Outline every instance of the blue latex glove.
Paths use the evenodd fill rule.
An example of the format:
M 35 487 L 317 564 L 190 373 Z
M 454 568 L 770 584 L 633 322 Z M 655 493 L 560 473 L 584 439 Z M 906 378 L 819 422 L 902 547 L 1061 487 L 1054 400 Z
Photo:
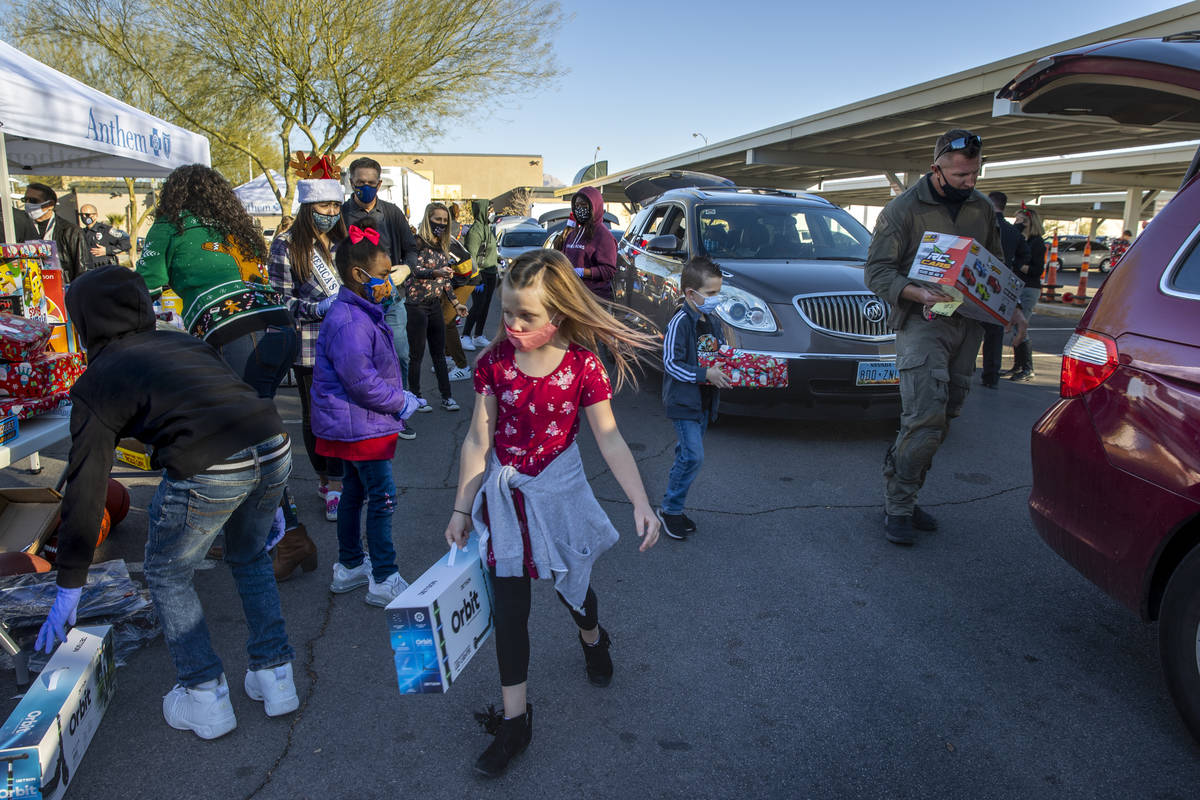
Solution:
M 67 628 L 75 624 L 77 611 L 83 587 L 67 588 L 59 586 L 55 600 L 45 622 L 40 630 L 35 643 L 35 650 L 51 654 L 59 641 L 65 641 Z
M 317 304 L 317 311 L 320 316 L 325 316 L 336 299 L 336 297 L 328 297 Z
M 484 287 L 483 282 L 475 286 L 472 293 L 478 294 L 482 294 L 484 291 Z
M 584 271 L 583 268 L 577 267 L 574 270 L 575 274 L 581 278 L 582 280 Z

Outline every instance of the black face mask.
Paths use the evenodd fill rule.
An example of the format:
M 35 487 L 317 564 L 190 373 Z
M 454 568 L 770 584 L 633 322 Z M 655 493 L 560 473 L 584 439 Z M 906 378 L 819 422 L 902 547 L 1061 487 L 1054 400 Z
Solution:
M 576 221 L 582 224 L 585 224 L 590 221 L 591 215 L 591 211 L 590 207 L 583 206 L 575 209 L 574 213 Z
M 972 196 L 974 189 L 969 189 L 957 188 L 950 185 L 940 167 L 939 166 L 938 171 L 943 183 L 940 189 L 941 194 L 949 201 L 955 203 L 963 203 Z
M 446 225 L 431 224 L 430 228 L 432 235 L 436 238 L 440 239 L 446 229 Z
M 82 215 L 81 218 L 82 223 L 85 227 L 89 227 L 95 222 L 95 218 L 89 215 Z

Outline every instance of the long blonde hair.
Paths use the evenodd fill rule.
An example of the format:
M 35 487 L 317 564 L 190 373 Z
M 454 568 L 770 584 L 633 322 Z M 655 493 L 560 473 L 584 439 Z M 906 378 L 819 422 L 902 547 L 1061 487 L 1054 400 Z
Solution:
M 432 247 L 436 247 L 446 254 L 450 251 L 452 217 L 449 210 L 445 204 L 438 202 L 432 202 L 427 205 L 424 215 L 420 224 L 418 233 L 422 240 Z M 447 224 L 440 237 L 434 237 L 430 220 L 432 213 L 438 209 L 446 211 L 447 217 Z
M 1024 216 L 1026 219 L 1026 224 L 1022 232 L 1026 239 L 1041 238 L 1044 236 L 1044 229 L 1040 217 L 1036 211 L 1027 207 L 1022 207 L 1015 216 L 1019 217 Z
M 615 388 L 619 390 L 627 380 L 636 385 L 634 366 L 637 359 L 636 350 L 656 350 L 661 344 L 655 337 L 635 331 L 618 321 L 616 316 L 632 310 L 616 304 L 611 304 L 611 311 L 604 308 L 576 275 L 569 260 L 557 250 L 543 248 L 525 252 L 516 258 L 509 267 L 502 283 L 501 292 L 506 287 L 524 289 L 541 283 L 543 301 L 551 317 L 561 316 L 558 331 L 569 341 L 597 354 L 601 345 L 606 346 L 616 366 Z M 507 338 L 503 325 L 492 345 Z

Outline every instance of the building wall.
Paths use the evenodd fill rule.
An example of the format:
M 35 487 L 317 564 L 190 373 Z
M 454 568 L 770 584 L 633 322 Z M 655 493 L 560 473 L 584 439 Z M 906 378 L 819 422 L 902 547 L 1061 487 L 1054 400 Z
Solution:
M 477 198 L 492 198 L 516 186 L 541 186 L 543 181 L 543 160 L 541 155 L 533 154 L 386 153 L 374 152 L 357 152 L 339 157 L 339 163 L 347 168 L 352 161 L 361 156 L 371 157 L 384 166 L 405 166 L 429 178 L 433 184 L 433 199 L 438 200 L 463 200 Z

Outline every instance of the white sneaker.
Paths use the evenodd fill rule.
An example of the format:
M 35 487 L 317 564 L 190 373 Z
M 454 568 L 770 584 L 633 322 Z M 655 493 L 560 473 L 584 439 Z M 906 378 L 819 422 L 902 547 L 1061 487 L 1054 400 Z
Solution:
M 346 567 L 339 562 L 335 562 L 333 566 L 333 577 L 330 587 L 330 591 L 336 593 L 343 593 L 348 592 L 358 587 L 369 584 L 371 566 L 369 559 L 365 558 L 363 562 L 357 567 L 351 569 Z
M 476 350 L 476 346 L 472 337 L 466 336 L 461 338 L 461 345 L 463 350 L 468 351 L 472 351 Z
M 441 408 L 445 411 L 457 411 L 461 408 L 453 398 L 445 398 L 441 403 Z
M 247 670 L 244 682 L 245 691 L 252 700 L 263 702 L 266 714 L 271 717 L 280 716 L 296 710 L 300 706 L 294 683 L 292 666 L 290 662 L 280 666 L 259 670 Z
M 483 335 L 478 336 L 474 337 L 474 344 L 478 347 L 485 347 L 489 345 L 491 341 L 487 336 Z
M 229 696 L 229 689 L 223 673 L 219 679 L 211 680 L 190 689 L 177 684 L 163 699 L 163 715 L 168 725 L 179 730 L 190 730 L 203 739 L 214 739 L 224 735 L 236 728 L 237 722 Z
M 369 576 L 369 587 L 365 597 L 365 603 L 380 607 L 385 607 L 408 587 L 408 583 L 396 572 L 380 583 L 376 583 L 373 576 Z
M 448 375 L 450 381 L 467 380 L 473 377 L 473 373 L 469 367 L 463 367 L 451 370 Z

